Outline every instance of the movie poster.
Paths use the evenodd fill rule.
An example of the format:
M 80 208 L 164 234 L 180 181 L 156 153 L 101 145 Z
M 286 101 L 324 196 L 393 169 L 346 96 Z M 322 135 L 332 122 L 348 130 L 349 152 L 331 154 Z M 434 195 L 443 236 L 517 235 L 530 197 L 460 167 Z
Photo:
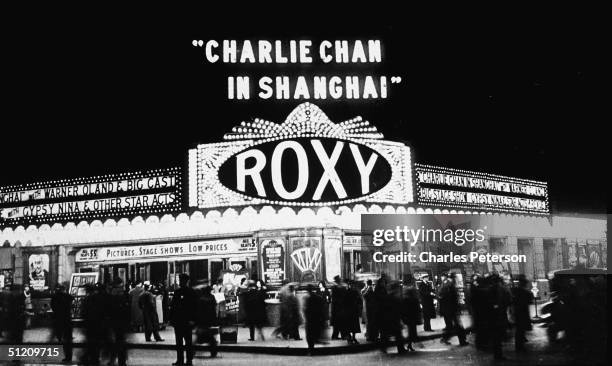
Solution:
M 266 239 L 261 241 L 262 273 L 264 281 L 269 289 L 276 289 L 281 287 L 285 278 L 285 240 L 280 238 L 278 239 Z
M 321 247 L 321 238 L 317 237 L 295 237 L 290 239 L 291 252 L 290 256 L 292 264 L 292 280 L 299 282 L 319 282 L 322 278 L 321 262 L 322 258 Z
M 326 277 L 327 281 L 332 282 L 335 276 L 340 276 L 341 274 L 342 241 L 338 238 L 325 238 L 325 265 Z
M 29 265 L 29 283 L 31 288 L 35 290 L 41 291 L 49 289 L 49 282 L 50 278 L 49 271 L 49 254 L 31 254 L 28 261 Z

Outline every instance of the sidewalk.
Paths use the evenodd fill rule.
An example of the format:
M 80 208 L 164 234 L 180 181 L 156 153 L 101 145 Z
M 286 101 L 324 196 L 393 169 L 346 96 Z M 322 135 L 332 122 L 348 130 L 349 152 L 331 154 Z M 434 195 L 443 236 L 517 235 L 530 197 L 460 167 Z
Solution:
M 219 344 L 219 352 L 238 352 L 280 354 L 306 354 L 307 350 L 304 326 L 299 327 L 302 340 L 284 340 L 271 337 L 274 328 L 266 326 L 263 330 L 265 341 L 260 340 L 256 334 L 256 341 L 249 341 L 249 328 L 239 326 L 237 344 Z M 332 327 L 327 328 L 324 333 L 324 337 L 328 344 L 317 344 L 315 348 L 319 354 L 328 354 L 361 352 L 376 349 L 377 345 L 366 341 L 365 336 L 365 325 L 362 323 L 362 333 L 357 334 L 358 345 L 348 345 L 345 340 L 330 340 Z M 128 348 L 159 349 L 174 349 L 175 336 L 172 328 L 168 327 L 159 333 L 164 340 L 160 342 L 146 342 L 143 333 L 128 333 L 127 338 Z M 57 340 L 51 340 L 51 330 L 47 328 L 35 328 L 24 331 L 24 344 L 57 344 Z M 431 320 L 432 332 L 424 332 L 422 324 L 417 328 L 420 341 L 441 337 L 444 326 L 443 318 L 439 317 Z M 73 328 L 74 346 L 78 347 L 84 343 L 85 339 L 82 328 Z M 463 326 L 468 330 L 471 325 L 471 317 L 467 315 L 462 315 Z M 207 345 L 196 346 L 196 350 L 207 350 Z M 0 343 L 6 343 L 5 339 L 0 338 Z M 403 333 L 406 337 L 406 329 Z

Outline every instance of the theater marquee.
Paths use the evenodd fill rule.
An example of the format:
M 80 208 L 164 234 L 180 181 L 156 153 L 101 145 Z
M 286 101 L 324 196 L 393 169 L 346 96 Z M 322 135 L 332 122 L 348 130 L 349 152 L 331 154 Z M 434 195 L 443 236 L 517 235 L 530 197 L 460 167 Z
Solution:
M 53 181 L 30 184 L 0 187 L 0 224 L 13 225 L 67 221 L 126 216 L 140 214 L 177 211 L 182 207 L 181 200 L 182 187 L 181 180 L 181 169 L 177 168 L 164 169 Z
M 195 207 L 204 208 L 266 204 L 294 206 L 334 206 L 358 202 L 376 203 L 407 204 L 413 202 L 413 196 L 410 148 L 403 144 L 384 140 L 378 130 L 360 117 L 337 123 L 332 122 L 315 104 L 303 103 L 296 108 L 282 124 L 256 119 L 251 122 L 244 122 L 224 136 L 226 142 L 200 145 L 189 152 L 189 205 Z
M 475 208 L 511 212 L 524 212 L 538 214 L 549 214 L 547 183 L 543 182 L 461 170 L 420 164 L 415 164 L 415 175 L 417 190 L 417 203 L 427 206 L 438 206 L 471 209 Z

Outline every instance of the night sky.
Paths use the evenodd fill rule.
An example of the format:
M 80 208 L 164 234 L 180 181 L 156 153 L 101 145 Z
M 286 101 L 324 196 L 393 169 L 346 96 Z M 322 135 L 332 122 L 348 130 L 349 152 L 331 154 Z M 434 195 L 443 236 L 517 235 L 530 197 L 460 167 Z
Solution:
M 187 149 L 200 143 L 221 141 L 222 136 L 241 121 L 259 117 L 280 123 L 301 101 L 264 100 L 234 101 L 226 100 L 226 77 L 245 74 L 254 78 L 264 75 L 375 75 L 402 76 L 402 84 L 391 86 L 388 100 L 312 100 L 334 121 L 341 121 L 360 115 L 379 128 L 387 139 L 407 142 L 412 148 L 416 162 L 548 181 L 553 212 L 606 213 L 605 149 L 607 132 L 601 124 L 603 118 L 596 111 L 603 101 L 598 86 L 601 78 L 593 66 L 602 45 L 593 37 L 594 29 L 577 14 L 550 22 L 538 17 L 500 22 L 494 19 L 478 24 L 436 19 L 409 26 L 407 20 L 375 26 L 366 21 L 337 20 L 333 26 L 315 22 L 290 26 L 260 21 L 240 22 L 223 27 L 209 25 L 211 15 L 193 14 L 189 17 L 155 15 L 115 18 L 87 17 L 25 21 L 12 28 L 4 49 L 4 114 L 0 135 L 3 148 L 0 185 L 175 166 L 186 166 Z M 211 64 L 204 62 L 203 51 L 190 45 L 193 39 L 279 40 L 312 39 L 314 47 L 323 39 L 380 39 L 384 45 L 382 64 L 239 65 Z

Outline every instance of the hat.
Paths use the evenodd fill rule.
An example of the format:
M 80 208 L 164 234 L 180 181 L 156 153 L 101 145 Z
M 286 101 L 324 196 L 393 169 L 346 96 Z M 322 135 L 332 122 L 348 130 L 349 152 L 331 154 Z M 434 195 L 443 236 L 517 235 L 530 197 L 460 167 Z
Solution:
M 143 285 L 146 286 L 150 286 L 151 282 L 150 284 L 150 281 L 144 281 Z

